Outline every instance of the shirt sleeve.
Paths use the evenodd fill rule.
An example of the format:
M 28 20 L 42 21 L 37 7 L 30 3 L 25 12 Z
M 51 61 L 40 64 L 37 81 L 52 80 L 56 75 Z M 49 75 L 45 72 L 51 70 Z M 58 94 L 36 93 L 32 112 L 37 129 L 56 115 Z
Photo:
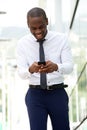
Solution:
M 73 59 L 70 45 L 69 44 L 68 39 L 66 36 L 62 47 L 62 48 L 60 60 L 60 63 L 57 63 L 58 67 L 58 70 L 57 71 L 62 74 L 68 74 L 72 72 L 73 71 L 73 67 L 74 63 L 73 65 Z
M 26 52 L 24 47 L 23 44 L 21 44 L 20 40 L 18 43 L 16 53 L 17 51 L 17 63 L 18 75 L 23 79 L 28 79 L 29 78 L 31 74 L 28 70 L 29 68 L 29 64 L 27 63 Z

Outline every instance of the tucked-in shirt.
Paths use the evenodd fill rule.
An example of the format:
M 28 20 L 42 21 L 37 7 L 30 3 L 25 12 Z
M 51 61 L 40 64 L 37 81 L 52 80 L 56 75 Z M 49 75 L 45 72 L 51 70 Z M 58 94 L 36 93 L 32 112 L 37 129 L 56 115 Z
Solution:
M 58 66 L 58 70 L 51 73 L 47 73 L 47 85 L 49 86 L 55 84 L 59 84 L 63 82 L 64 82 L 64 75 L 67 74 L 71 73 L 73 69 L 73 62 L 72 57 L 71 50 L 70 46 L 68 42 L 68 38 L 67 35 L 61 33 L 50 31 L 48 31 L 46 36 L 45 39 L 46 39 L 43 44 L 45 56 L 45 60 L 47 61 L 49 60 L 57 64 Z M 29 34 L 20 39 L 18 43 L 17 50 L 17 62 L 18 72 L 21 78 L 30 80 L 29 81 L 29 84 L 34 85 L 40 85 L 40 72 L 31 74 L 29 71 L 29 67 L 35 62 L 38 62 L 39 60 L 39 44 L 36 39 L 32 34 Z

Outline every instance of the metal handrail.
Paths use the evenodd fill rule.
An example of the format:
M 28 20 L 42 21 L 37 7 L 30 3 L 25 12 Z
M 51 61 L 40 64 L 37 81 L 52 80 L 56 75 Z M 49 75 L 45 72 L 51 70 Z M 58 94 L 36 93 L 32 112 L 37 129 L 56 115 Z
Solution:
M 83 67 L 80 74 L 77 79 L 76 84 L 73 88 L 70 95 L 71 96 L 75 88 L 75 87 L 78 83 L 86 67 L 87 63 L 87 62 L 86 62 Z
M 80 124 L 75 127 L 74 130 L 77 130 L 83 123 L 87 118 L 87 114 L 85 118 L 83 118 L 83 119 L 80 123 Z
M 78 6 L 80 0 L 77 0 L 75 6 L 73 14 L 71 20 L 69 28 L 71 30 L 73 25 L 76 13 Z M 72 96 L 72 92 L 73 93 L 75 88 L 79 81 L 82 76 L 82 75 L 86 68 L 87 62 L 86 62 L 83 67 L 80 74 L 77 79 L 76 84 L 73 88 L 71 92 L 70 97 Z M 77 130 L 85 121 L 87 118 L 87 114 L 82 120 L 73 130 Z
M 83 67 L 79 76 L 78 76 L 76 84 L 72 90 L 70 96 L 71 97 L 74 91 L 76 85 L 77 85 L 79 81 L 82 76 L 82 75 L 86 68 L 87 64 L 87 62 L 86 62 Z M 84 122 L 87 118 L 87 114 L 82 120 L 73 130 L 77 130 Z
M 75 6 L 74 10 L 71 21 L 69 29 L 71 29 L 73 24 L 76 13 L 78 5 L 80 0 L 77 0 Z

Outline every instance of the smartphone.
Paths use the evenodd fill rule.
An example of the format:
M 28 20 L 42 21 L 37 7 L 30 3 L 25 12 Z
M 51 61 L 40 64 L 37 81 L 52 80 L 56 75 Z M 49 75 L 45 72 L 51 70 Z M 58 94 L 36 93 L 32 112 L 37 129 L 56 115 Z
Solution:
M 44 64 L 42 65 L 46 65 L 46 62 L 44 61 L 40 62 L 39 60 L 38 65 Z

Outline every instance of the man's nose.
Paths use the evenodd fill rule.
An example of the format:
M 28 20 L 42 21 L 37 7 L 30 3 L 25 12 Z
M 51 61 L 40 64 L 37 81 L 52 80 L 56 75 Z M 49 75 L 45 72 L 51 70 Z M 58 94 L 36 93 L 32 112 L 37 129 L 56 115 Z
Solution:
M 42 33 L 41 32 L 41 29 L 36 29 L 35 33 L 38 34 Z

